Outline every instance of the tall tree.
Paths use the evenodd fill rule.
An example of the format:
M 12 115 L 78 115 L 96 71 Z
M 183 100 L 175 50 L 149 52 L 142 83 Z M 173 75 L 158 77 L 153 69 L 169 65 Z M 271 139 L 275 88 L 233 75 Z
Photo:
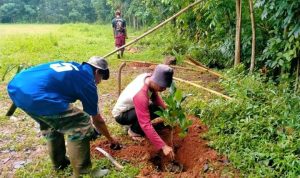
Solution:
M 241 0 L 236 0 L 236 31 L 235 48 L 235 55 L 234 66 L 238 65 L 240 63 L 241 59 L 241 24 L 242 20 L 241 9 Z
M 273 0 L 266 1 L 264 0 L 256 0 L 256 6 L 263 9 L 262 15 L 261 13 L 262 20 L 268 27 L 268 36 L 266 46 L 263 51 L 261 58 L 266 64 L 269 68 L 274 70 L 279 69 L 283 72 L 294 72 L 296 64 L 292 63 L 299 58 L 300 54 L 300 1 L 290 0 L 281 1 Z
M 15 23 L 18 19 L 18 15 L 19 17 L 21 10 L 22 12 L 22 8 L 20 4 L 12 2 L 13 3 L 8 2 L 10 3 L 6 3 L 2 5 L 1 4 L 0 11 L 0 22 L 7 23 Z
M 300 57 L 298 57 L 297 62 L 296 77 L 295 83 L 295 87 L 294 91 L 297 92 L 299 91 L 299 86 L 300 88 L 299 84 L 300 86 L 299 82 L 299 78 L 300 72 L 299 74 L 300 64 Z
M 97 16 L 97 20 L 103 23 L 104 22 L 110 22 L 113 17 L 112 7 L 109 5 L 108 5 L 106 0 L 92 0 L 92 5 L 95 10 L 96 16 Z
M 255 63 L 255 54 L 256 38 L 256 34 L 255 21 L 253 7 L 253 0 L 249 0 L 250 15 L 251 21 L 252 37 L 252 47 L 251 58 L 250 69 L 250 73 L 252 73 L 254 69 Z

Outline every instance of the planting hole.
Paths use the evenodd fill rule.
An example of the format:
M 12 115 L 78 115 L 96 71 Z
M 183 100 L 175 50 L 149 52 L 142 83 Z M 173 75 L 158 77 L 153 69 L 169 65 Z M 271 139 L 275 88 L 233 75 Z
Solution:
M 178 173 L 183 172 L 184 168 L 182 164 L 175 160 L 176 161 L 169 161 L 163 160 L 160 156 L 156 156 L 152 158 L 151 157 L 150 161 L 154 166 L 157 171 L 160 172 L 167 172 Z
M 173 161 L 165 165 L 165 170 L 168 172 L 179 173 L 183 171 L 183 165 L 176 161 Z

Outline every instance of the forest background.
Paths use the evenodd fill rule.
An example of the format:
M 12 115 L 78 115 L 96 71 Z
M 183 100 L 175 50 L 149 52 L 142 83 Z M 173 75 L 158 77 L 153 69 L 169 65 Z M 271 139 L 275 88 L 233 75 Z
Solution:
M 138 45 L 163 48 L 163 55 L 173 55 L 180 61 L 188 57 L 196 59 L 207 66 L 220 71 L 226 76 L 226 80 L 220 80 L 225 94 L 236 99 L 232 101 L 226 101 L 219 99 L 201 100 L 195 99 L 188 103 L 186 107 L 189 113 L 198 115 L 211 129 L 206 136 L 210 141 L 210 145 L 223 154 L 227 155 L 235 167 L 240 170 L 242 174 L 257 177 L 296 177 L 300 175 L 300 98 L 299 89 L 300 45 L 300 1 L 290 0 L 283 1 L 273 0 L 205 0 L 191 10 L 174 19 L 168 27 L 163 29 L 157 37 L 143 41 Z M 190 0 L 70 0 L 66 1 L 56 0 L 0 0 L 0 24 L 12 23 L 61 24 L 69 23 L 110 24 L 116 9 L 120 9 L 129 27 L 140 32 L 149 29 L 194 1 Z M 8 67 L 12 57 L 0 48 L 0 69 L 2 77 Z M 147 55 L 144 59 L 149 59 L 153 56 Z M 83 25 L 85 29 L 89 29 L 88 25 Z M 97 31 L 93 26 L 93 32 Z
M 210 0 L 206 0 L 192 10 L 179 17 L 172 22 L 174 33 L 179 33 L 178 38 L 169 53 L 190 55 L 195 58 L 200 58 L 203 63 L 213 67 L 223 68 L 232 66 L 235 53 L 235 41 L 238 31 L 240 34 L 240 59 L 236 59 L 235 65 L 241 61 L 247 66 L 250 64 L 252 44 L 251 39 L 253 28 L 255 29 L 256 42 L 254 58 L 257 65 L 257 70 L 267 66 L 272 76 L 277 77 L 281 74 L 286 73 L 293 75 L 296 71 L 296 67 L 299 60 L 300 9 L 298 1 L 289 0 L 285 1 L 245 0 L 226 0 L 220 1 Z M 129 25 L 136 29 L 144 28 L 148 28 L 160 22 L 194 1 L 188 0 L 113 0 L 71 0 L 67 1 L 53 0 L 0 0 L 0 23 L 76 23 L 80 22 L 89 23 L 110 23 L 116 9 L 120 9 L 124 17 Z M 251 27 L 251 16 L 250 5 L 252 5 L 254 21 L 254 27 Z M 237 29 L 238 19 L 237 17 L 241 17 L 240 30 Z

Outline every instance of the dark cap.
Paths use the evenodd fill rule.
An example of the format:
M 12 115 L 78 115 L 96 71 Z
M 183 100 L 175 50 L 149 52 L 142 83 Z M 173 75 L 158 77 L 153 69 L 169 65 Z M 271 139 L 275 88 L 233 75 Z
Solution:
M 107 80 L 109 77 L 109 70 L 107 61 L 103 58 L 98 56 L 94 56 L 90 58 L 88 62 L 83 62 L 86 63 L 87 63 L 94 67 L 98 69 L 100 69 L 100 73 L 102 74 L 102 78 L 103 80 Z
M 152 82 L 153 81 L 161 87 L 170 87 L 173 79 L 173 73 L 174 73 L 172 68 L 167 65 L 162 64 L 158 64 L 160 65 L 157 65 L 151 77 Z

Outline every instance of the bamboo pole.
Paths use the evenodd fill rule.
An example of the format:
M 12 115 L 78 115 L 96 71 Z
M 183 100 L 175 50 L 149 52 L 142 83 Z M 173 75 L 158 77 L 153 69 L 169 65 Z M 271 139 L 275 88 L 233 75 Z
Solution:
M 188 61 L 183 61 L 186 63 L 190 65 L 192 65 L 205 72 L 207 72 L 216 76 L 220 77 L 221 78 L 226 78 L 224 76 L 207 68 L 200 66 L 197 65 L 193 63 Z
M 252 44 L 251 57 L 250 68 L 249 73 L 252 74 L 254 70 L 255 62 L 255 54 L 256 50 L 255 52 L 256 44 L 256 36 L 255 19 L 253 5 L 253 0 L 249 0 L 250 15 L 251 21 L 252 37 Z
M 184 80 L 180 78 L 174 77 L 172 78 L 174 79 L 181 82 L 186 83 L 199 88 L 214 94 L 222 97 L 228 99 L 233 99 L 230 97 L 225 95 L 210 89 L 206 88 L 202 86 L 189 81 Z M 135 61 L 125 60 L 121 60 L 124 62 L 132 62 L 141 63 L 154 65 L 158 65 L 157 63 L 153 63 L 142 61 Z M 196 69 L 182 67 L 176 66 L 170 66 L 173 67 L 183 69 L 191 70 L 195 70 Z M 125 65 L 123 67 L 123 63 L 120 68 L 122 67 L 122 69 Z
M 16 110 L 17 108 L 17 106 L 13 103 L 12 103 L 9 109 L 6 114 L 6 116 L 12 116 Z M 23 65 L 19 65 L 17 69 L 16 75 L 17 74 L 25 67 Z
M 240 64 L 241 60 L 241 32 L 242 16 L 242 0 L 236 0 L 236 29 L 235 46 L 235 55 L 234 66 Z
M 144 61 L 140 61 L 128 60 L 120 60 L 123 62 L 128 62 L 139 63 L 153 65 L 158 65 L 159 63 L 148 62 Z
M 146 36 L 150 34 L 156 30 L 163 26 L 167 23 L 175 18 L 188 10 L 192 7 L 200 3 L 203 0 L 198 0 L 188 6 L 181 10 L 177 13 L 172 16 L 155 27 L 149 30 L 140 36 L 126 44 L 122 46 L 103 56 L 103 58 L 106 58 L 110 56 L 115 53 L 121 49 L 122 49 L 138 41 Z
M 100 152 L 105 156 L 115 165 L 118 170 L 122 170 L 124 167 L 118 162 L 108 153 L 106 151 L 99 147 L 96 147 L 96 150 Z
M 203 73 L 203 70 L 201 70 L 193 68 L 184 67 L 171 65 L 169 66 L 176 69 L 177 68 L 178 69 L 189 70 L 198 72 Z
M 205 69 L 202 70 L 205 70 L 206 68 L 206 70 L 214 75 L 216 75 L 221 78 L 225 78 L 224 79 L 226 78 L 222 75 L 214 71 L 208 67 L 207 67 L 199 62 L 195 60 L 190 57 L 188 57 L 188 59 L 190 62 L 192 62 L 188 64 L 192 65 L 191 63 L 195 64 L 194 65 L 199 66 Z
M 126 62 L 123 62 L 120 67 L 118 73 L 118 87 L 119 91 L 118 89 L 118 94 L 120 97 L 121 91 L 121 75 L 122 69 L 126 66 Z
M 194 68 L 183 67 L 179 66 L 171 65 L 169 66 L 175 69 L 191 70 L 194 71 L 199 72 L 203 72 L 203 70 L 199 70 Z M 143 61 L 139 61 L 125 60 L 120 60 L 123 62 L 131 62 L 145 64 L 153 65 L 157 65 L 160 63 L 155 63 Z
M 230 97 L 216 91 L 206 88 L 202 86 L 189 81 L 184 80 L 180 78 L 174 77 L 172 78 L 174 79 L 181 82 L 186 83 L 188 84 L 204 90 L 216 95 L 222 97 L 226 99 L 232 100 L 233 98 Z
M 191 62 L 198 66 L 200 66 L 206 69 L 210 69 L 209 68 L 199 62 L 195 60 L 190 57 L 186 58 Z
M 14 66 L 8 66 L 6 69 L 2 78 L 2 81 L 4 81 L 7 74 L 11 71 L 16 67 L 18 66 L 16 65 L 12 65 Z
M 299 89 L 299 73 L 300 63 L 299 65 L 300 61 L 300 58 L 298 58 L 297 63 L 296 76 L 295 87 L 294 91 L 297 92 Z

